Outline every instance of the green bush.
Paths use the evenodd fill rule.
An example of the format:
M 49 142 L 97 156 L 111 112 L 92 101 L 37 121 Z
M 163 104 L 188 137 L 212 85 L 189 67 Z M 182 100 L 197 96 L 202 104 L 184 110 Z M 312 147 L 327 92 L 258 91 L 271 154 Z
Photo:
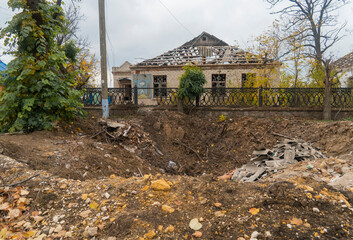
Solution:
M 206 82 L 206 78 L 201 68 L 196 66 L 186 65 L 188 66 L 183 67 L 184 72 L 180 78 L 180 82 L 177 95 L 179 99 L 186 100 L 190 100 L 190 101 L 194 100 L 198 97 L 204 92 L 204 88 L 203 86 Z

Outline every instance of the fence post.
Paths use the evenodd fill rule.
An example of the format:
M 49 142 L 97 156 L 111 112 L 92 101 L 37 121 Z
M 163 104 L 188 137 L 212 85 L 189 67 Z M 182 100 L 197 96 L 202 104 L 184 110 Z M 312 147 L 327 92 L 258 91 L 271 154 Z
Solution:
M 259 89 L 259 107 L 262 107 L 263 103 L 263 89 L 261 86 Z
M 196 106 L 199 107 L 200 97 L 201 96 L 196 96 Z
M 134 104 L 137 105 L 138 105 L 138 92 L 137 85 L 135 85 L 134 88 L 133 92 L 134 96 Z
M 159 96 L 160 94 L 159 98 L 160 100 L 159 105 L 162 105 L 163 101 L 163 97 L 162 94 L 163 96 L 162 91 L 164 90 L 160 89 L 159 90 Z M 158 103 L 157 104 L 158 106 Z

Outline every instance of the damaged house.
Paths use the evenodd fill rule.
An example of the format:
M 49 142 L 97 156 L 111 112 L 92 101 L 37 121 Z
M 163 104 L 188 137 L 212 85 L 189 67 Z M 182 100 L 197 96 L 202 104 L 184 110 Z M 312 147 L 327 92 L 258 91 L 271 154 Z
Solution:
M 135 65 L 125 62 L 121 67 L 113 67 L 112 71 L 114 76 L 114 88 L 129 88 L 136 86 L 139 88 L 150 88 L 145 90 L 139 90 L 139 98 L 144 98 L 153 100 L 161 93 L 160 88 L 177 88 L 179 84 L 179 79 L 183 72 L 182 68 L 188 64 L 196 65 L 202 68 L 206 77 L 207 82 L 205 88 L 238 88 L 245 87 L 246 82 L 256 78 L 256 74 L 262 69 L 273 69 L 271 78 L 273 79 L 272 83 L 275 87 L 279 82 L 279 72 L 281 63 L 268 59 L 260 58 L 255 55 L 230 45 L 214 36 L 204 32 L 197 37 L 174 49 L 154 58 L 143 61 Z
M 334 64 L 339 71 L 343 72 L 343 75 L 340 80 L 341 82 L 341 86 L 344 87 L 353 88 L 353 52 L 352 52 L 337 60 Z

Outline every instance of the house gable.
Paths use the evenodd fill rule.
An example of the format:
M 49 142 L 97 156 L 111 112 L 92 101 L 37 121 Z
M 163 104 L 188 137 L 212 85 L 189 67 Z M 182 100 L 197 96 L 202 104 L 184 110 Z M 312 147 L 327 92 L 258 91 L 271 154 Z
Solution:
M 123 73 L 130 72 L 130 68 L 132 65 L 130 62 L 126 61 L 119 67 L 113 67 L 112 72 L 115 73 Z
M 353 68 L 353 52 L 350 53 L 341 58 L 337 60 L 334 64 L 338 69 L 342 69 Z
M 214 36 L 206 32 L 201 33 L 201 34 L 190 41 L 185 43 L 180 47 L 192 47 L 209 46 L 229 46 L 228 44 Z

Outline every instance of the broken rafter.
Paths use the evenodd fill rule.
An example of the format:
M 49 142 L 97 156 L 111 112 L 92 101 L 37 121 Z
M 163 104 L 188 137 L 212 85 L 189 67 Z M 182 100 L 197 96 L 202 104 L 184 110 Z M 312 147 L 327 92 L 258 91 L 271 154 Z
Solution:
M 193 47 L 182 47 L 174 49 L 152 59 L 146 60 L 136 65 L 139 66 L 146 66 L 157 65 L 161 66 L 166 65 L 185 65 L 191 62 L 206 64 L 245 64 L 243 63 L 252 64 L 259 64 L 263 63 L 263 59 L 259 59 L 254 55 L 246 52 L 238 48 L 229 46 L 217 46 L 197 47 L 191 46 Z

